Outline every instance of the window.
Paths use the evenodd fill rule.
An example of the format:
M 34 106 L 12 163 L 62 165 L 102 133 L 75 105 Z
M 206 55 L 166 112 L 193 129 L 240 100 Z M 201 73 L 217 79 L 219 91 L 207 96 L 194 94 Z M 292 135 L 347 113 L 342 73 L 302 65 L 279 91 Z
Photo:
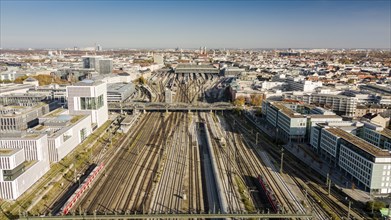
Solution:
M 95 110 L 101 108 L 104 104 L 104 100 L 103 95 L 101 95 L 96 98 L 94 97 L 80 97 L 80 102 L 81 110 Z
M 87 136 L 86 128 L 84 128 L 80 130 L 80 136 L 81 140 L 84 140 Z

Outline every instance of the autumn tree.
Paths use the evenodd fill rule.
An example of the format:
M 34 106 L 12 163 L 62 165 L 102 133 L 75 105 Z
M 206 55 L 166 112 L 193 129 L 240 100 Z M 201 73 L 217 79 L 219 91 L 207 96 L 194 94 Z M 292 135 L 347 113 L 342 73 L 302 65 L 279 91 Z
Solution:
M 147 83 L 146 79 L 142 76 L 140 76 L 138 80 L 138 83 L 143 84 L 143 85 Z
M 256 106 L 260 106 L 262 104 L 263 98 L 261 94 L 251 94 L 250 97 L 250 101 L 251 105 Z
M 245 102 L 245 97 L 243 96 L 239 96 L 234 100 L 233 104 L 236 106 L 244 106 Z

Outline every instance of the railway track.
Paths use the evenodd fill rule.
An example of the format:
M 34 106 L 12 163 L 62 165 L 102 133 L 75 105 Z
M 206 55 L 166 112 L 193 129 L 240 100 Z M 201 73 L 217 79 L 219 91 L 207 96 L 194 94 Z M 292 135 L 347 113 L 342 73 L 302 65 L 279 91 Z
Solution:
M 262 158 L 262 155 L 258 155 L 258 151 L 254 151 L 253 146 L 249 141 L 248 136 L 246 136 L 246 140 L 242 138 L 246 146 L 239 144 L 240 148 L 238 148 L 240 153 L 242 149 L 246 154 L 242 155 L 246 158 L 250 158 L 253 164 L 257 164 L 260 169 L 252 172 L 258 172 L 258 174 L 262 174 L 269 184 L 273 191 L 276 195 L 280 205 L 282 206 L 280 211 L 284 212 L 295 213 L 302 211 L 301 204 L 298 204 L 293 195 L 291 195 L 289 189 L 284 185 L 283 180 L 278 176 L 280 175 L 273 170 L 273 164 L 270 163 L 266 164 L 264 160 L 259 160 L 259 158 Z M 243 125 L 236 122 L 236 126 L 235 127 L 237 131 L 242 133 L 249 132 L 249 130 L 245 131 Z M 228 117 L 232 123 L 236 120 L 231 116 Z M 251 153 L 247 152 L 251 149 Z
M 106 211 L 116 211 L 110 206 L 116 198 L 120 188 L 126 178 L 127 169 L 130 169 L 132 163 L 124 163 L 128 156 L 129 149 L 127 148 L 131 143 L 132 137 L 138 139 L 142 133 L 141 130 L 142 126 L 139 126 L 133 134 L 129 136 L 125 144 L 121 150 L 119 157 L 115 162 L 111 168 L 106 172 L 110 178 L 104 178 L 104 180 L 101 180 L 99 185 L 100 187 L 99 191 L 95 195 L 91 191 L 93 198 L 91 202 L 86 209 L 89 211 L 94 211 L 96 210 L 101 212 Z M 141 125 L 146 125 L 150 120 L 151 114 L 148 114 L 141 123 Z M 136 155 L 130 155 L 129 159 L 136 159 Z M 104 181 L 104 187 L 100 184 Z
M 284 169 L 289 171 L 286 175 L 290 176 L 296 183 L 295 177 L 289 174 L 290 173 L 297 175 L 299 179 L 303 180 L 308 187 L 310 187 L 308 183 L 311 182 L 311 184 L 322 185 L 322 181 L 315 176 L 314 175 L 310 175 L 305 172 L 295 172 L 298 170 L 305 170 L 309 167 L 303 167 L 300 163 L 296 163 L 296 158 L 292 158 L 286 153 L 284 163 L 285 164 Z M 314 192 L 320 197 L 324 203 L 328 204 L 329 207 L 333 207 L 332 210 L 336 210 L 337 215 L 341 218 L 345 218 L 347 215 L 347 205 L 340 202 L 335 202 L 332 198 L 333 196 L 324 195 L 324 191 L 322 195 L 318 195 L 320 192 Z M 251 125 L 248 125 L 248 121 L 242 121 L 241 126 L 243 127 L 242 131 L 246 136 L 247 140 L 255 143 L 255 138 L 253 134 L 253 129 Z M 279 161 L 279 150 L 275 148 L 272 144 L 268 144 L 263 146 L 266 151 L 276 160 Z M 365 217 L 355 211 L 351 210 L 351 217 L 354 217 L 356 219 L 365 219 Z M 317 201 L 312 197 L 312 206 L 315 210 L 319 210 L 319 205 Z M 264 143 L 271 143 L 261 132 L 259 136 Z M 322 211 L 314 214 L 321 215 L 325 216 L 325 210 L 322 209 Z
M 118 158 L 106 172 L 106 176 L 99 180 L 99 185 L 91 190 L 81 202 L 80 206 L 88 212 L 113 212 L 140 211 L 138 206 L 137 210 L 128 208 L 134 203 L 128 198 L 134 196 L 135 192 L 131 189 L 141 182 L 135 181 L 134 178 L 137 174 L 145 176 L 147 178 L 139 178 L 143 176 L 138 176 L 140 181 L 143 180 L 147 181 L 149 176 L 148 174 L 152 166 L 154 160 L 152 159 L 157 153 L 157 149 L 146 146 L 149 140 L 153 141 L 154 139 L 153 134 L 157 135 L 162 129 L 158 129 L 152 133 L 145 131 L 144 127 L 161 127 L 161 122 L 157 113 L 151 113 L 146 116 L 134 130 L 135 131 L 129 134 L 120 151 L 115 157 Z
M 174 113 L 178 115 L 173 126 L 177 128 L 168 139 L 166 159 L 162 168 L 162 175 L 157 185 L 156 194 L 152 206 L 152 212 L 173 212 L 177 213 L 182 212 L 187 212 L 191 209 L 197 210 L 200 208 L 194 205 L 190 206 L 186 205 L 184 195 L 189 192 L 189 200 L 193 200 L 195 195 L 191 193 L 193 186 L 193 180 L 188 177 L 192 176 L 194 171 L 192 167 L 190 171 L 189 169 L 190 165 L 185 161 L 189 160 L 188 156 L 191 152 L 191 147 L 189 139 L 190 136 L 189 131 L 189 122 L 186 114 L 182 113 Z
M 234 213 L 243 210 L 244 206 L 237 188 L 236 177 L 237 176 L 233 171 L 232 173 L 232 168 L 230 162 L 231 158 L 229 154 L 226 153 L 221 145 L 216 138 L 220 136 L 217 131 L 214 125 L 214 120 L 209 117 L 207 117 L 211 115 L 205 115 L 208 130 L 209 130 L 212 137 L 215 137 L 211 139 L 213 150 L 218 160 L 217 164 L 219 171 L 221 181 L 224 188 L 224 195 L 226 198 L 228 207 L 228 211 Z

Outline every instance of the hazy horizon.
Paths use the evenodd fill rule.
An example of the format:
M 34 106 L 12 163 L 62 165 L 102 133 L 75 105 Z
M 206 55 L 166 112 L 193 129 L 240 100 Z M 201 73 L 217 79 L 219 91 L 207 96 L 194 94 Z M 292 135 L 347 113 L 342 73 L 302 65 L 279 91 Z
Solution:
M 391 2 L 386 0 L 332 1 L 270 1 L 264 0 L 228 1 L 103 1 L 17 1 L 1 0 L 0 22 L 1 28 L 0 48 L 6 49 L 25 48 L 34 48 L 39 49 L 49 48 L 58 49 L 78 47 L 93 47 L 96 42 L 106 49 L 156 49 L 181 48 L 194 49 L 204 46 L 208 48 L 263 49 L 282 49 L 286 48 L 303 49 L 391 49 Z

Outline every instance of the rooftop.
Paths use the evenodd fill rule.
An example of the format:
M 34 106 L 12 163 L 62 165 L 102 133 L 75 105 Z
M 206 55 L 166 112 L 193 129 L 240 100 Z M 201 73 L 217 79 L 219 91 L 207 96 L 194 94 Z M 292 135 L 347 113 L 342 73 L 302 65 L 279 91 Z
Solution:
M 0 156 L 10 156 L 23 149 L 21 148 L 12 149 L 8 148 L 1 148 L 0 151 Z
M 299 113 L 298 113 L 287 107 L 281 103 L 277 102 L 278 103 L 274 102 L 271 104 L 273 105 L 277 108 L 283 113 L 288 116 L 292 118 L 304 118 L 304 116 Z
M 384 129 L 380 132 L 383 136 L 384 136 L 390 139 L 391 139 L 391 130 L 386 128 Z
M 135 87 L 133 83 L 112 83 L 107 85 L 107 91 L 110 92 L 121 92 L 134 91 Z
M 343 118 L 337 115 L 327 115 L 317 114 L 313 114 L 308 116 L 311 118 L 341 118 L 341 119 Z
M 0 116 L 5 117 L 13 117 L 16 115 L 20 115 L 25 114 L 36 109 L 48 104 L 41 102 L 40 102 L 35 104 L 32 106 L 24 106 L 14 105 L 4 106 L 0 105 Z
M 216 67 L 211 64 L 199 64 L 201 65 L 193 64 L 184 64 L 182 63 L 177 65 L 176 69 L 217 69 Z
M 391 157 L 391 153 L 387 150 L 383 150 L 358 137 L 343 130 L 339 128 L 331 127 L 330 128 L 326 128 L 327 131 L 347 141 L 361 149 L 369 154 L 373 155 L 375 157 Z
M 47 134 L 49 138 L 50 137 L 57 137 L 62 134 L 68 130 L 74 125 L 84 118 L 88 117 L 88 115 L 75 115 L 61 114 L 59 115 L 55 115 L 51 117 L 47 120 L 43 122 L 44 123 L 33 128 L 32 129 L 34 133 L 31 134 Z
M 96 86 L 104 83 L 101 81 L 96 81 L 88 79 L 84 79 L 86 80 L 83 80 L 74 84 L 73 86 Z

